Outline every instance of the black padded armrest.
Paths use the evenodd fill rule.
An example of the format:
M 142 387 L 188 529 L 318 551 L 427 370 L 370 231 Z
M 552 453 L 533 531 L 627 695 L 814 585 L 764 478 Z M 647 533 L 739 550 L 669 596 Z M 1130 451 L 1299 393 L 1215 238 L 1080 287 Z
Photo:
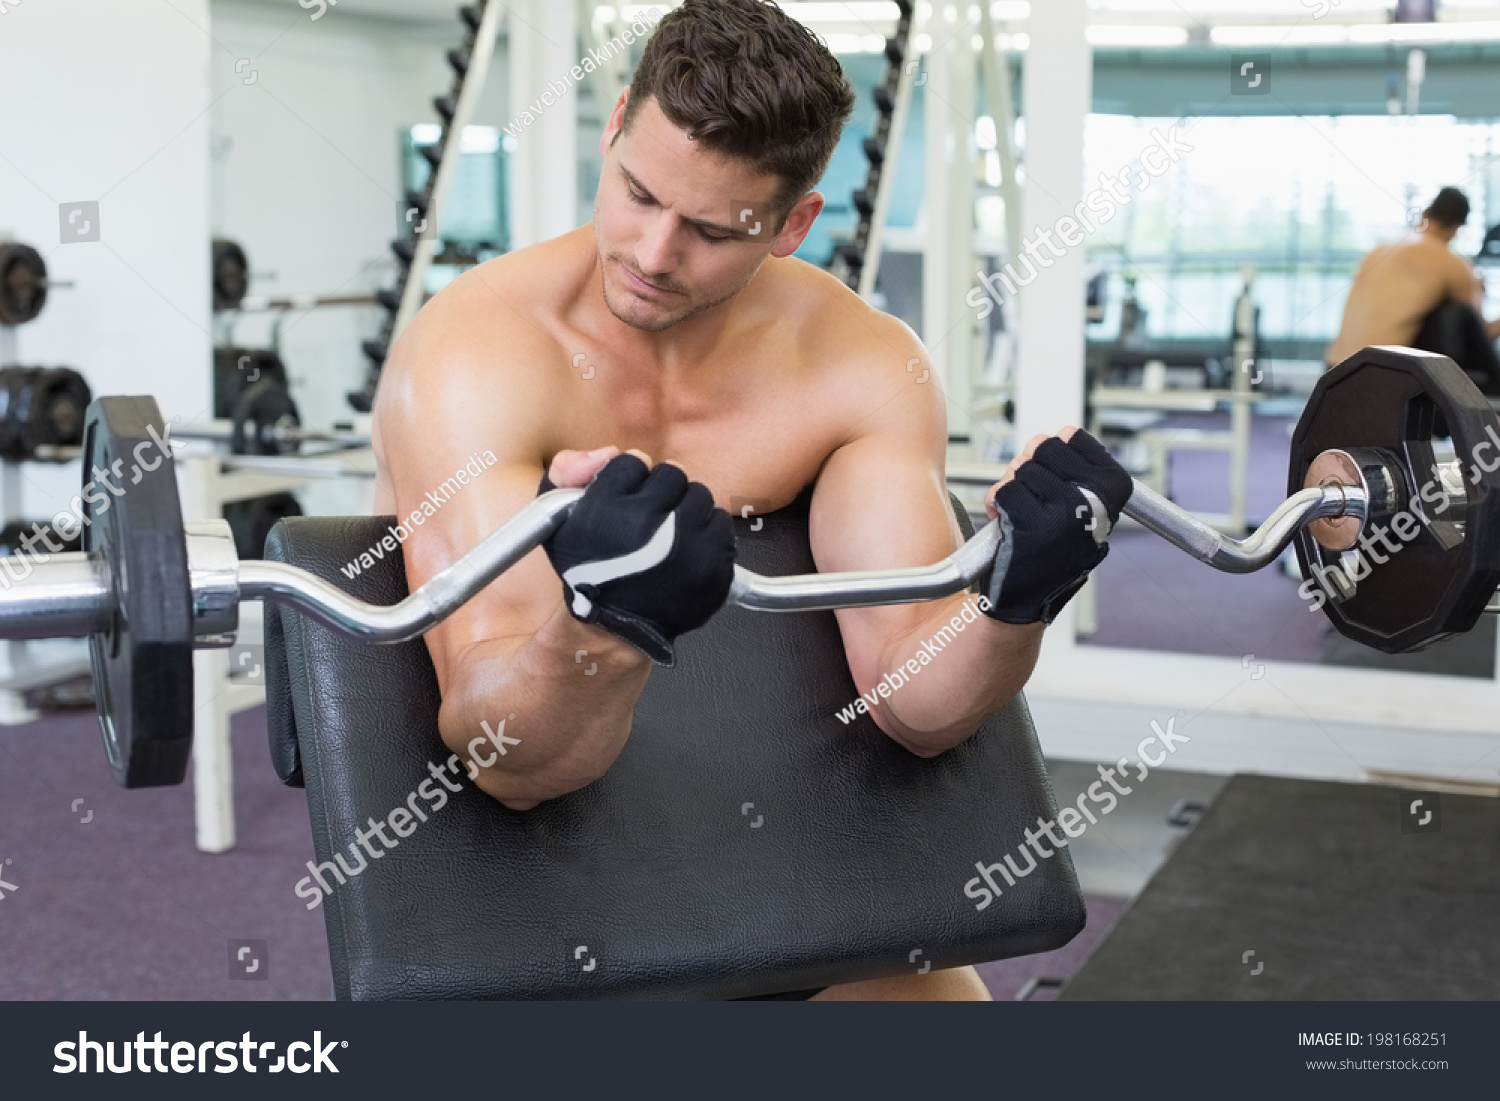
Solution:
M 965 890 L 978 862 L 995 863 L 1056 807 L 1027 710 L 1019 696 L 962 745 L 932 760 L 919 759 L 891 741 L 864 715 L 845 724 L 837 714 L 856 697 L 833 613 L 773 615 L 727 607 L 705 628 L 679 639 L 677 668 L 652 670 L 624 752 L 603 779 L 524 813 L 511 811 L 459 777 L 449 798 L 410 834 L 338 886 L 323 901 L 339 998 L 729 998 L 791 990 L 1050 950 L 1071 940 L 1085 914 L 1070 858 L 1064 849 L 981 911 Z M 318 862 L 342 858 L 356 868 L 355 831 L 405 805 L 449 754 L 436 731 L 439 693 L 424 642 L 369 648 L 343 639 L 301 616 L 268 608 L 268 692 L 273 743 L 283 777 L 305 779 Z M 371 602 L 393 603 L 406 593 L 399 555 L 349 581 L 337 570 L 385 531 L 383 519 L 295 519 L 279 522 L 267 542 L 267 559 L 297 564 Z M 767 575 L 811 572 L 805 497 L 798 506 L 736 525 L 740 562 Z M 497 703 L 491 721 L 525 742 L 534 721 Z

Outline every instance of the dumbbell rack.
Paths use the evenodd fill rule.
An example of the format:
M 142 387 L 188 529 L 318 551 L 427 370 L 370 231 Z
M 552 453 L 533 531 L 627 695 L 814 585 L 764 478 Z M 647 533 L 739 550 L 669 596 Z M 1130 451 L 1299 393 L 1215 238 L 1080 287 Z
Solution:
M 888 212 L 899 145 L 911 99 L 914 64 L 908 66 L 907 59 L 913 56 L 914 5 L 906 0 L 898 0 L 898 20 L 894 36 L 886 40 L 884 51 L 888 64 L 884 81 L 873 89 L 877 113 L 874 132 L 862 142 L 868 165 L 865 185 L 853 192 L 852 201 L 858 218 L 850 240 L 836 246 L 829 269 L 848 286 L 867 297 L 873 291 L 880 260 L 880 238 Z
M 75 657 L 38 661 L 34 642 L 7 640 L 0 648 L 0 726 L 21 725 L 38 720 L 42 715 L 26 705 L 23 692 L 65 682 L 90 674 L 90 662 L 86 651 L 80 648 Z M 22 473 L 19 464 L 0 461 L 0 526 L 24 518 Z M 19 360 L 14 326 L 0 324 L 0 368 L 14 364 Z
M 236 843 L 232 752 L 230 734 L 232 716 L 264 703 L 264 670 L 259 601 L 241 605 L 240 633 L 233 647 L 194 651 L 194 690 L 193 773 L 196 845 L 201 852 L 220 853 L 233 849 Z M 227 456 L 207 443 L 174 443 L 179 497 L 185 522 L 222 518 L 224 505 L 299 488 L 314 478 L 373 475 L 374 469 L 372 450 L 342 450 L 335 456 Z
M 398 238 L 391 247 L 400 267 L 395 285 L 378 291 L 375 297 L 387 312 L 379 336 L 360 345 L 369 363 L 365 387 L 346 396 L 352 408 L 361 413 L 370 413 L 379 376 L 392 345 L 421 306 L 425 297 L 425 277 L 440 239 L 441 214 L 460 164 L 463 131 L 477 109 L 505 5 L 486 1 L 461 7 L 458 12 L 467 32 L 462 46 L 448 50 L 445 56 L 455 75 L 451 91 L 434 99 L 433 104 L 443 123 L 439 142 L 418 149 L 431 168 L 425 189 L 406 195 L 407 223 L 412 229 L 412 236 Z

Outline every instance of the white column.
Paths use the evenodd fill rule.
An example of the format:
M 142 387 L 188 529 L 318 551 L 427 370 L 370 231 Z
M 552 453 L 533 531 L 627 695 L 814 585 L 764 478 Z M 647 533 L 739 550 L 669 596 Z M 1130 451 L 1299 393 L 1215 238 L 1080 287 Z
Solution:
M 952 46 L 934 34 L 934 44 L 926 57 L 927 84 L 924 89 L 924 197 L 920 220 L 923 231 L 922 337 L 935 371 L 946 392 L 948 384 L 947 366 L 949 359 L 944 338 L 947 328 L 947 301 L 951 297 L 949 252 L 950 237 L 947 231 L 946 205 L 951 159 L 947 103 L 951 95 Z M 935 28 L 942 24 L 935 18 L 928 26 Z
M 1060 217 L 1071 214 L 1084 195 L 1083 134 L 1091 97 L 1091 50 L 1085 35 L 1086 0 L 1051 0 L 1032 5 L 1028 28 L 1030 44 L 1024 59 L 1025 185 L 1022 203 L 1022 234 L 1033 240 L 1038 228 L 1050 229 Z M 1085 324 L 1084 281 L 1086 244 L 1066 249 L 1059 259 L 1040 244 L 1035 251 L 1050 264 L 1020 296 L 1016 405 L 1018 443 L 1037 433 L 1054 433 L 1065 423 L 1078 423 L 1082 415 Z
M 972 243 L 973 230 L 972 123 L 976 89 L 971 34 L 935 15 L 930 23 L 934 44 L 926 59 L 927 82 L 924 88 L 924 132 L 923 285 L 922 338 L 950 403 L 949 432 L 973 435 L 974 424 L 965 414 L 970 401 L 971 353 L 976 322 L 974 311 L 963 302 L 973 278 Z
M 1071 214 L 1084 195 L 1084 125 L 1091 102 L 1092 57 L 1086 31 L 1086 0 L 1048 0 L 1033 4 L 1027 29 L 1031 40 L 1024 60 L 1025 176 L 1021 224 L 1023 237 L 1035 240 L 1038 228 L 1051 229 L 1060 217 Z M 1065 255 L 1057 257 L 1039 243 L 1034 251 L 1049 264 L 1019 296 L 1018 345 L 1015 386 L 1017 448 L 1036 433 L 1053 434 L 1066 424 L 1082 424 L 1084 395 L 1086 243 L 1070 248 L 1058 243 Z M 1043 660 L 1063 658 L 1074 646 L 1074 608 L 1071 604 L 1049 632 Z M 1012 257 L 1018 272 L 1028 270 Z
M 518 118 L 523 107 L 551 93 L 552 103 L 544 103 L 541 116 L 514 140 L 514 150 L 509 154 L 510 174 L 509 212 L 512 249 L 520 249 L 560 235 L 577 227 L 577 191 L 578 183 L 577 120 L 579 87 L 570 70 L 580 62 L 576 6 L 551 0 L 512 0 L 508 28 L 510 115 Z
M 975 151 L 974 125 L 977 97 L 977 59 L 972 44 L 972 23 L 954 36 L 949 83 L 952 107 L 948 109 L 951 153 L 945 207 L 949 274 L 946 285 L 945 381 L 949 412 L 949 435 L 969 437 L 969 445 L 950 445 L 949 456 L 973 459 L 980 453 L 980 423 L 973 415 L 979 344 L 977 312 L 964 301 L 968 290 L 975 285 L 974 229 Z

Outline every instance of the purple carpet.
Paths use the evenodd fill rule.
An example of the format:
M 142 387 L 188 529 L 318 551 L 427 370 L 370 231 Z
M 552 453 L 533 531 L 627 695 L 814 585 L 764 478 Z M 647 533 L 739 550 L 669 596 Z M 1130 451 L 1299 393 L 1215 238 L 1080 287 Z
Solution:
M 195 849 L 191 782 L 180 787 L 122 791 L 107 772 L 96 719 L 91 712 L 53 716 L 23 727 L 0 728 L 0 901 L 0 1000 L 315 1000 L 332 998 L 332 983 L 322 911 L 308 911 L 293 889 L 313 851 L 304 793 L 279 784 L 268 759 L 263 708 L 237 715 L 233 733 L 239 846 L 227 854 L 207 855 Z M 1090 898 L 1088 928 L 1069 945 L 1052 953 L 983 965 L 980 970 L 996 998 L 1009 999 L 1033 975 L 1069 977 L 1117 917 L 1121 903 Z M 251 976 L 230 979 L 231 960 L 242 946 L 250 949 L 237 975 L 259 960 Z
M 1334 635 L 1326 619 L 1297 596 L 1298 582 L 1272 566 L 1251 575 L 1226 575 L 1194 560 L 1157 537 L 1138 528 L 1127 528 L 1110 537 L 1110 554 L 1096 572 L 1098 632 L 1084 641 L 1094 645 L 1238 657 L 1250 654 L 1273 660 L 1319 662 Z M 1246 506 L 1252 523 L 1261 522 L 1285 497 L 1290 418 L 1253 417 Z M 1227 512 L 1229 455 L 1222 452 L 1178 451 L 1171 455 L 1168 490 L 1173 501 L 1189 510 Z M 1170 417 L 1171 426 L 1220 429 L 1227 426 L 1227 414 Z
M 233 734 L 239 847 L 228 853 L 210 856 L 195 849 L 192 786 L 128 790 L 118 789 L 107 769 L 97 721 L 91 712 L 54 716 L 26 726 L 0 729 L 0 877 L 17 889 L 0 888 L 0 948 L 7 963 L 0 975 L 0 999 L 303 1000 L 332 998 L 332 983 L 322 911 L 308 911 L 292 890 L 313 850 L 304 793 L 278 783 L 267 752 L 264 710 L 258 708 L 235 717 Z M 231 940 L 263 941 L 265 958 L 249 978 L 230 979 Z M 263 954 L 253 945 L 246 967 Z
M 1084 930 L 1064 947 L 1050 952 L 981 964 L 976 969 L 995 1000 L 1014 1000 L 1032 979 L 1066 980 L 1072 976 L 1109 932 L 1125 909 L 1126 903 L 1120 900 L 1086 897 L 1087 921 Z M 1050 986 L 1038 986 L 1028 1000 L 1055 1000 L 1058 988 Z

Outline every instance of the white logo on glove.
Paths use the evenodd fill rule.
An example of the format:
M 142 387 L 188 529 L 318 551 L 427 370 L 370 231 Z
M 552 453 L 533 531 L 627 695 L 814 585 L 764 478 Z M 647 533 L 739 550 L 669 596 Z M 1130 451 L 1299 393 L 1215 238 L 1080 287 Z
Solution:
M 647 571 L 662 563 L 670 552 L 675 542 L 675 512 L 669 514 L 657 530 L 641 548 L 616 558 L 583 563 L 564 572 L 562 578 L 574 590 L 572 612 L 581 619 L 586 619 L 592 609 L 592 602 L 578 589 L 581 584 L 600 585 L 619 578 Z

